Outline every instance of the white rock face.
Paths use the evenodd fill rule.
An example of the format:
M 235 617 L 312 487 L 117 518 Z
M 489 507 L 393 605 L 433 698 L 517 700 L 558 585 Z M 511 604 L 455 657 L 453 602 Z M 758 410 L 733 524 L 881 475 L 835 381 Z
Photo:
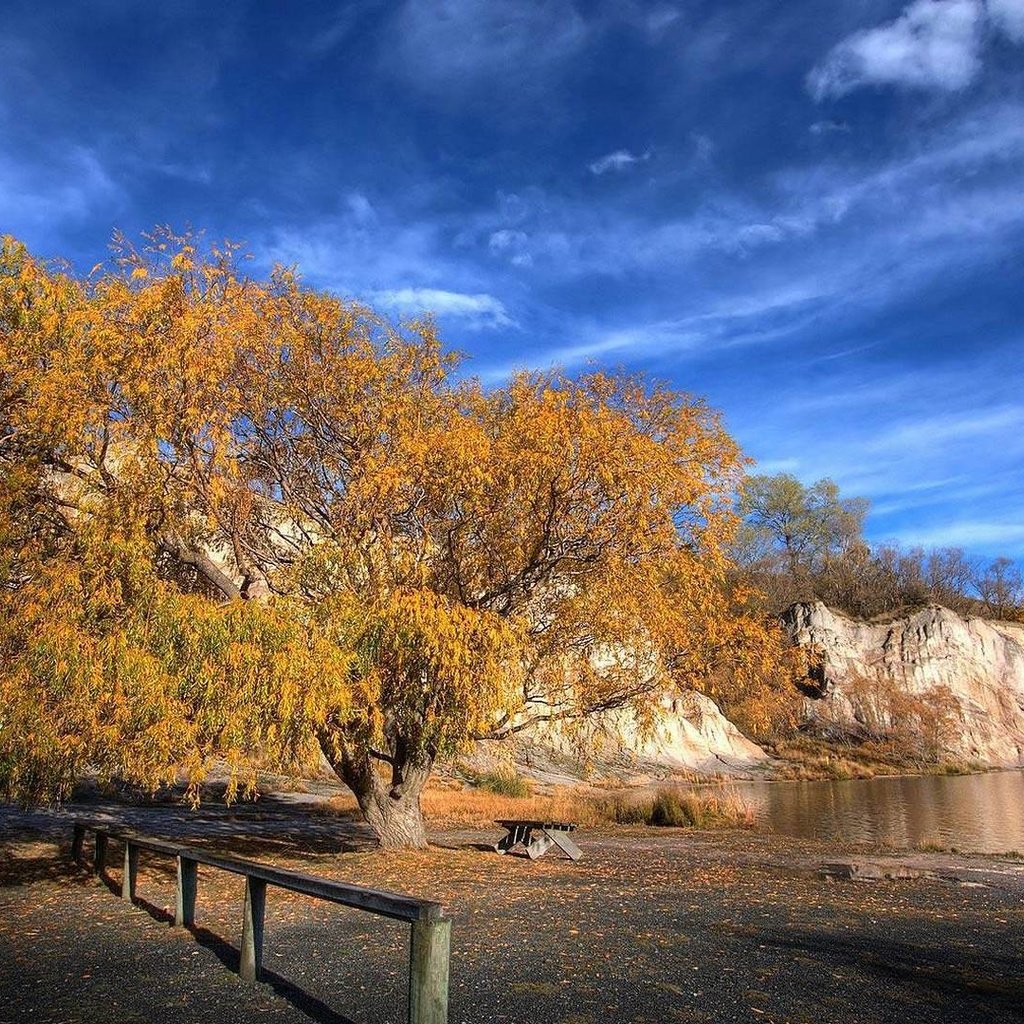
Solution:
M 822 658 L 821 697 L 806 700 L 808 718 L 828 732 L 829 728 L 867 731 L 888 714 L 902 714 L 921 728 L 913 708 L 941 706 L 943 721 L 925 741 L 935 743 L 950 755 L 992 766 L 1024 765 L 1024 626 L 961 616 L 937 604 L 887 623 L 860 623 L 817 603 L 796 605 L 785 614 L 783 621 L 797 644 L 814 647 Z
M 636 732 L 635 725 L 631 736 L 626 722 L 623 729 L 623 747 L 643 757 L 664 764 L 696 770 L 713 772 L 746 767 L 767 760 L 768 756 L 759 746 L 743 735 L 735 725 L 724 716 L 712 699 L 695 691 L 690 691 L 677 699 L 664 699 L 653 736 L 645 737 Z
M 769 756 L 725 718 L 713 700 L 695 691 L 688 691 L 679 698 L 663 698 L 652 731 L 643 730 L 628 710 L 609 712 L 586 723 L 585 746 L 594 763 L 620 771 L 682 770 L 716 773 L 742 772 L 767 760 Z M 580 738 L 559 723 L 537 729 L 528 735 L 531 743 L 569 757 L 580 748 Z

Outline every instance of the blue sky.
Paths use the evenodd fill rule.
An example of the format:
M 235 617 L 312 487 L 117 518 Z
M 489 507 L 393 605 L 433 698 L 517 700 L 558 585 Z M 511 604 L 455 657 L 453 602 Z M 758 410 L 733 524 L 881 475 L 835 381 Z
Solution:
M 6 1 L 0 31 L 0 230 L 86 269 L 102 258 L 113 228 L 133 234 L 165 221 L 244 241 L 260 267 L 296 262 L 308 282 L 369 301 L 399 317 L 433 309 L 449 342 L 469 354 L 471 371 L 492 383 L 520 366 L 580 368 L 589 363 L 643 370 L 710 399 L 761 471 L 836 478 L 844 492 L 871 498 L 870 537 L 1024 558 L 1024 0 L 637 2 L 630 0 L 367 0 L 361 3 Z

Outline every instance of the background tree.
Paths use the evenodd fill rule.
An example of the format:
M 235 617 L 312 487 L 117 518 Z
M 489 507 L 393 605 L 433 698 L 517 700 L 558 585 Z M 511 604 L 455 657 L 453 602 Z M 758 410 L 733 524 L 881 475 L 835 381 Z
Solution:
M 745 596 L 726 587 L 739 453 L 712 410 L 685 395 L 598 373 L 574 381 L 554 374 L 522 375 L 493 392 L 458 378 L 429 321 L 397 329 L 362 307 L 301 287 L 293 273 L 279 268 L 265 284 L 240 276 L 231 246 L 201 252 L 195 239 L 162 232 L 142 252 L 122 242 L 115 267 L 82 281 L 36 261 L 9 239 L 1 255 L 0 528 L 5 547 L 0 577 L 0 777 L 9 793 L 39 797 L 65 792 L 84 766 L 151 787 L 184 772 L 197 784 L 213 758 L 227 760 L 237 781 L 257 762 L 288 767 L 322 752 L 349 787 L 384 846 L 426 842 L 418 797 L 435 761 L 485 737 L 506 737 L 543 719 L 580 717 L 627 705 L 646 721 L 664 691 L 696 685 L 758 710 L 751 690 L 779 677 L 786 659 L 777 629 L 747 611 Z
M 993 560 L 983 571 L 979 571 L 975 577 L 975 587 L 987 613 L 995 618 L 1009 620 L 1019 617 L 1021 605 L 1024 600 L 1024 577 L 1014 561 L 1006 557 L 1000 557 Z
M 756 475 L 746 479 L 740 501 L 740 509 L 747 531 L 780 556 L 787 571 L 794 580 L 801 580 L 819 571 L 833 559 L 861 539 L 868 502 L 863 498 L 841 498 L 837 485 L 830 479 L 823 479 L 808 487 L 791 475 L 783 473 L 774 476 Z
M 958 548 L 904 548 L 893 542 L 868 544 L 861 533 L 869 502 L 862 498 L 843 498 L 832 480 L 822 480 L 808 488 L 789 474 L 754 476 L 746 481 L 738 507 L 743 519 L 733 550 L 738 566 L 738 577 L 756 586 L 766 609 L 778 614 L 797 601 L 818 600 L 860 618 L 904 612 L 931 602 L 941 604 L 963 615 L 987 614 L 1010 619 L 1019 614 L 1024 591 L 1018 566 L 1010 559 L 998 558 L 984 568 Z
M 798 600 L 809 600 L 819 596 L 824 576 L 832 570 L 838 558 L 850 553 L 854 562 L 861 557 L 863 521 L 869 504 L 863 498 L 841 498 L 837 485 L 827 478 L 807 487 L 791 474 L 754 475 L 744 481 L 739 501 L 739 512 L 742 518 L 736 548 L 737 559 L 758 587 L 764 591 L 770 608 L 777 611 Z

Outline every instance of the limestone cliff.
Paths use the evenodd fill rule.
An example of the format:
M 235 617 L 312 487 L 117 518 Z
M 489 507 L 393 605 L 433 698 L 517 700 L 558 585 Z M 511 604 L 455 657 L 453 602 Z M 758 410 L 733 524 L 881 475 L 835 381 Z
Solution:
M 548 755 L 566 764 L 577 758 L 580 749 L 586 750 L 586 760 L 599 775 L 607 772 L 619 775 L 634 773 L 660 774 L 682 770 L 710 773 L 743 773 L 769 759 L 764 751 L 740 732 L 722 713 L 709 697 L 689 690 L 680 697 L 663 699 L 650 729 L 641 728 L 634 716 L 627 710 L 609 712 L 583 724 L 584 735 L 576 735 L 571 727 L 558 723 L 535 730 L 525 739 L 517 759 L 533 768 Z
M 993 766 L 1024 765 L 1024 626 L 964 617 L 937 604 L 893 621 L 868 623 L 855 621 L 818 603 L 796 604 L 782 618 L 794 641 L 815 651 L 817 689 L 810 692 L 805 705 L 809 723 L 827 735 L 841 732 L 868 735 L 901 730 L 929 752 L 940 753 Z

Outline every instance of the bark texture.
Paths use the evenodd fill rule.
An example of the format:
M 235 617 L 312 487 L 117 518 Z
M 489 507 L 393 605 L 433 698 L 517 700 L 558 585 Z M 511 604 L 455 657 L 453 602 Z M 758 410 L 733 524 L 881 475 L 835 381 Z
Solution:
M 434 757 L 422 751 L 407 753 L 402 743 L 397 743 L 393 754 L 375 751 L 334 735 L 322 734 L 320 743 L 321 748 L 336 774 L 353 791 L 364 817 L 384 849 L 425 848 L 428 844 L 425 824 L 420 803 L 420 795 L 433 767 Z

